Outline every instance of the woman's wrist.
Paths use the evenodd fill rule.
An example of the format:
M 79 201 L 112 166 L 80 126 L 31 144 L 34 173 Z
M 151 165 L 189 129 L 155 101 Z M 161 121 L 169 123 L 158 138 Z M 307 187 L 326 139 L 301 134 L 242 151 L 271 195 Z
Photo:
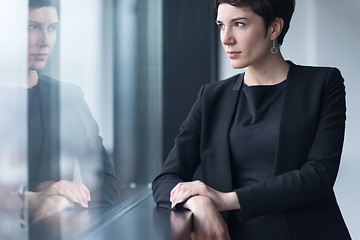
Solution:
M 212 197 L 210 196 L 197 195 L 189 198 L 184 204 L 183 207 L 184 207 L 192 211 L 194 209 L 198 208 L 199 206 L 200 205 L 205 203 L 210 202 L 216 207 L 218 211 L 236 210 L 240 210 L 240 206 L 236 192 L 229 192 L 225 193 L 219 192 L 216 196 L 217 200 L 214 200 L 215 196 Z
M 221 196 L 222 202 L 221 206 L 218 206 L 218 210 L 220 211 L 235 210 L 239 210 L 240 208 L 240 206 L 236 192 L 228 192 L 226 193 L 221 193 Z
M 201 195 L 191 196 L 184 204 L 183 207 L 188 209 L 193 212 L 200 209 L 202 207 L 203 207 L 208 204 L 213 204 L 212 200 L 209 197 Z

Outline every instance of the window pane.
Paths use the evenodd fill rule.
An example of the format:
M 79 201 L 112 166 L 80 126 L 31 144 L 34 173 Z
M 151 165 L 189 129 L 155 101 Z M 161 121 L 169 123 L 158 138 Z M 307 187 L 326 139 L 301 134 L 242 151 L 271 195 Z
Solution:
M 162 149 L 161 143 L 162 129 L 161 115 L 162 109 L 162 60 L 161 7 L 161 0 L 117 0 L 115 6 L 115 85 L 115 134 L 115 150 L 116 168 L 124 188 L 133 187 L 137 184 L 141 186 L 150 183 L 159 168 Z
M 0 67 L 2 75 L 0 79 L 0 185 L 0 239 L 27 239 L 27 230 L 20 227 L 21 222 L 20 215 L 23 204 L 17 193 L 17 191 L 22 184 L 26 185 L 27 181 L 27 145 L 28 141 L 27 134 L 27 93 L 22 86 L 25 86 L 27 81 L 27 18 L 28 10 L 26 1 L 1 1 L 0 14 L 0 29 L 1 33 L 0 44 Z
M 88 214 L 99 216 L 92 209 L 106 209 L 110 206 L 123 206 L 144 191 L 158 171 L 161 163 L 162 143 L 162 103 L 162 51 L 161 0 L 75 0 L 28 0 L 7 1 L 7 8 L 0 8 L 1 36 L 12 36 L 1 39 L 0 59 L 3 76 L 0 81 L 0 181 L 0 239 L 38 239 L 44 231 L 56 235 L 63 235 L 73 230 L 80 231 L 88 230 L 98 221 L 91 219 L 88 226 L 80 226 L 58 213 L 63 213 L 65 209 L 78 211 L 79 219 L 86 219 Z M 51 228 L 46 224 L 51 222 Z

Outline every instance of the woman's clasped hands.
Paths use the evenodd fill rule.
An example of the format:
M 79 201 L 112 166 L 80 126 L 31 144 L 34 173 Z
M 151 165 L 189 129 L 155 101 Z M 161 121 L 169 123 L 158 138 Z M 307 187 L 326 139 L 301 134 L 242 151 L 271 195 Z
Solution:
M 230 192 L 226 193 L 218 191 L 197 180 L 197 181 L 179 183 L 171 190 L 170 196 L 171 206 L 174 207 L 180 203 L 184 203 L 184 207 L 190 210 L 193 214 L 193 228 L 192 239 L 230 239 L 230 237 L 227 226 L 219 212 L 220 211 L 235 209 L 240 209 L 237 196 L 235 192 Z
M 218 191 L 208 186 L 204 183 L 198 180 L 195 181 L 178 183 L 172 190 L 170 194 L 170 200 L 172 208 L 176 206 L 177 204 L 185 202 L 188 199 L 195 196 L 205 196 L 211 199 L 215 206 L 218 211 L 223 211 L 227 210 L 240 209 L 240 208 L 237 196 L 235 192 L 228 192 L 226 193 Z
M 89 189 L 82 183 L 74 182 L 65 180 L 61 180 L 59 181 L 48 184 L 50 185 L 42 188 L 41 184 L 39 187 L 42 194 L 49 196 L 53 195 L 57 195 L 62 196 L 66 198 L 71 202 L 80 204 L 83 207 L 88 208 L 88 202 L 92 201 L 91 200 L 90 193 Z
M 36 192 L 27 192 L 25 195 L 29 203 L 29 217 L 32 222 L 36 222 L 68 208 L 71 208 L 75 206 L 74 203 L 77 203 L 83 207 L 87 208 L 90 201 L 90 191 L 84 184 L 80 183 L 63 180 L 56 182 L 45 182 L 39 185 Z

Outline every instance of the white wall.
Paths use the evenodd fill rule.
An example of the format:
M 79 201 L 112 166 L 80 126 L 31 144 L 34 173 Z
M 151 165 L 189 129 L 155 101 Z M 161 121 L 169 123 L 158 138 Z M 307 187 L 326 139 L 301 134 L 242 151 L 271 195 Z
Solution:
M 335 0 L 298 0 L 296 8 L 288 34 L 285 38 L 282 51 L 285 58 L 291 60 L 296 64 L 326 66 L 335 66 L 340 69 L 345 80 L 347 96 L 347 117 L 345 142 L 341 166 L 335 188 L 338 201 L 344 217 L 353 239 L 360 239 L 360 195 L 360 165 L 358 148 L 360 135 L 360 108 L 358 104 L 360 101 L 360 83 L 358 75 L 358 70 L 360 51 L 360 28 L 358 22 L 358 18 L 360 11 L 360 0 L 354 0 L 341 1 Z M 220 60 L 220 78 L 224 79 L 242 70 L 231 69 L 229 62 L 221 47 Z

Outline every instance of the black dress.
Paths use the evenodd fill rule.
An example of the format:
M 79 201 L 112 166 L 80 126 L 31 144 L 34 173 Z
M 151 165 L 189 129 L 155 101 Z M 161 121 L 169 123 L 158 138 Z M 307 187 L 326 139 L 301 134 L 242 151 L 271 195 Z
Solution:
M 230 140 L 232 167 L 233 184 L 234 188 L 239 188 L 244 187 L 261 182 L 272 176 L 273 176 L 276 150 L 277 146 L 281 112 L 285 86 L 287 80 L 275 85 L 247 86 L 243 83 L 237 107 L 230 131 Z M 286 224 L 281 213 L 262 216 L 242 221 L 239 218 L 236 225 L 240 230 L 235 231 L 240 234 L 239 239 L 254 239 L 258 240 L 271 238 L 279 240 L 284 239 L 289 239 Z M 241 198 L 239 198 L 240 205 L 241 207 Z

